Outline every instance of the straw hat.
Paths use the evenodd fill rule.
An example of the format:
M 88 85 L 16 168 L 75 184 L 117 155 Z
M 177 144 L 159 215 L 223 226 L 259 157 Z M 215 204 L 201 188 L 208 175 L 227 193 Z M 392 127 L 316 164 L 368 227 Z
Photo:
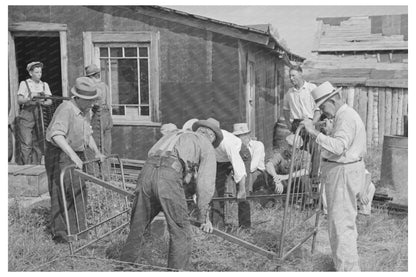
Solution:
M 318 107 L 323 103 L 336 94 L 342 89 L 342 87 L 338 88 L 339 89 L 334 88 L 330 82 L 326 81 L 311 91 L 311 94 L 314 99 L 316 104 Z
M 85 67 L 85 72 L 86 76 L 90 76 L 95 74 L 100 73 L 100 68 L 98 68 L 95 64 L 91 64 Z
M 215 134 L 216 138 L 212 144 L 213 144 L 214 148 L 218 147 L 222 140 L 223 140 L 223 136 L 222 132 L 220 128 L 220 124 L 216 119 L 212 118 L 208 118 L 207 120 L 199 120 L 192 125 L 192 130 L 195 131 L 200 127 L 205 127 L 211 129 Z
M 73 95 L 83 99 L 90 100 L 91 100 L 95 99 L 99 97 L 99 93 L 97 91 L 96 85 L 92 79 L 87 77 L 80 77 L 76 79 L 75 84 L 71 89 L 71 92 Z
M 295 138 L 295 134 L 291 134 L 286 137 L 286 141 L 290 146 L 294 146 L 293 145 Z M 296 148 L 298 148 L 302 147 L 303 143 L 303 139 L 302 138 L 298 136 L 296 142 Z
M 237 136 L 238 136 L 250 133 L 251 132 L 248 127 L 248 124 L 246 123 L 237 123 L 233 125 L 233 134 Z
M 182 128 L 182 130 L 192 130 L 192 125 L 199 120 L 195 118 L 192 118 L 185 122 Z
M 168 124 L 163 124 L 161 127 L 161 128 L 160 132 L 164 135 L 169 132 L 171 132 L 179 129 L 177 127 L 175 124 L 171 123 L 166 123 Z

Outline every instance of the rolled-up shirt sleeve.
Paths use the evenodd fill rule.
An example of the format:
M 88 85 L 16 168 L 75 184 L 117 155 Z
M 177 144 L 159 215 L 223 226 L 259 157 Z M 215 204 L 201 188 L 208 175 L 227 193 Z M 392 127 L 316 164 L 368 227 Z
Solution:
M 28 93 L 27 84 L 26 86 L 25 81 L 21 81 L 18 89 L 17 95 L 20 95 L 26 98 L 27 96 L 28 98 Z
M 66 139 L 66 137 L 68 133 L 71 115 L 69 109 L 64 108 L 64 106 L 59 106 L 55 113 L 55 116 L 51 124 L 48 128 L 46 135 L 47 142 L 48 141 L 53 142 L 52 138 L 55 136 L 60 135 L 64 136 Z
M 355 131 L 355 127 L 347 121 L 343 121 L 335 128 L 332 136 L 327 136 L 321 133 L 316 137 L 316 142 L 320 145 L 326 150 L 336 155 L 341 155 L 348 149 L 352 142 L 354 138 Z
M 233 177 L 235 182 L 238 183 L 242 180 L 243 177 L 247 176 L 247 175 L 244 163 L 240 155 L 240 149 L 236 147 L 227 147 L 226 149 L 227 155 L 232 165 L 234 173 Z
M 49 84 L 45 82 L 44 85 L 45 83 L 45 90 L 44 91 L 45 95 L 47 95 L 51 96 L 52 95 L 50 89 L 49 85 L 47 85 Z

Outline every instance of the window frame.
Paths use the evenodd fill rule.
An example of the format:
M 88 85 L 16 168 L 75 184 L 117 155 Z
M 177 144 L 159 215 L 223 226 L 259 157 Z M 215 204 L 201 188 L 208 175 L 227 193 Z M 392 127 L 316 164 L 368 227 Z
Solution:
M 100 46 L 105 46 L 107 47 L 123 45 L 120 47 L 128 47 L 129 44 L 138 47 L 144 44 L 148 44 L 149 92 L 149 117 L 145 116 L 138 116 L 138 118 L 132 118 L 127 116 L 117 115 L 112 115 L 114 125 L 132 125 L 155 126 L 160 126 L 159 117 L 160 76 L 159 71 L 159 39 L 160 35 L 159 32 L 83 32 L 84 56 L 84 67 L 92 63 L 100 65 Z

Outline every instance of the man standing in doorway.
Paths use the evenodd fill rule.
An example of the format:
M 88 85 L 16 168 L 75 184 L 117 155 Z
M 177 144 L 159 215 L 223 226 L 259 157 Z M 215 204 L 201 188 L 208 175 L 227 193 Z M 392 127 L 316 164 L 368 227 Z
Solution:
M 327 136 L 316 129 L 311 119 L 301 121 L 306 130 L 322 148 L 322 155 L 323 161 L 321 166 L 322 174 L 321 181 L 325 188 L 328 210 L 328 231 L 334 264 L 337 271 L 360 271 L 359 260 L 357 248 L 357 229 L 356 225 L 357 207 L 357 200 L 365 196 L 360 194 L 365 183 L 365 174 L 364 157 L 366 153 L 366 133 L 364 124 L 356 111 L 344 103 L 339 93 L 340 89 L 335 89 L 329 82 L 325 82 L 311 92 L 316 104 L 329 119 L 333 119 L 333 129 Z
M 93 136 L 95 141 L 96 141 L 101 152 L 107 156 L 111 154 L 112 144 L 111 130 L 113 126 L 113 122 L 110 111 L 111 107 L 111 103 L 110 90 L 108 86 L 101 80 L 101 73 L 100 68 L 93 64 L 86 66 L 85 70 L 86 76 L 92 79 L 96 85 L 99 96 L 98 100 L 92 109 L 93 113 L 91 123 L 93 130 Z
M 30 78 L 21 82 L 17 93 L 18 97 L 17 99 L 18 103 L 21 107 L 20 113 L 17 119 L 17 138 L 20 149 L 20 154 L 17 159 L 17 163 L 22 165 L 29 164 L 41 164 L 42 153 L 40 145 L 43 139 L 44 133 L 43 126 L 40 126 L 42 121 L 41 114 L 41 105 L 47 106 L 52 104 L 52 100 L 34 100 L 33 97 L 46 95 L 51 96 L 50 88 L 46 82 L 41 81 L 42 73 L 43 63 L 39 62 L 32 62 L 27 65 L 27 70 L 30 76 Z
M 295 133 L 301 121 L 306 118 L 312 119 L 314 123 L 318 122 L 320 115 L 321 115 L 319 109 L 316 105 L 312 96 L 311 95 L 311 91 L 317 86 L 304 80 L 302 75 L 303 69 L 299 66 L 292 66 L 289 71 L 289 76 L 290 80 L 293 85 L 284 96 L 283 105 L 283 112 L 287 127 L 293 133 Z M 290 120 L 294 120 L 291 122 Z

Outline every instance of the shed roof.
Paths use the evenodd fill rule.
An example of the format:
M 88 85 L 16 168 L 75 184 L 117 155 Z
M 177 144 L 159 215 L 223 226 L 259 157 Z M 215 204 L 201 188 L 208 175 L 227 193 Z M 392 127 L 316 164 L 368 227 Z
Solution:
M 315 44 L 312 52 L 346 52 L 369 51 L 381 51 L 404 50 L 408 50 L 408 14 L 402 14 L 400 15 L 361 16 L 349 17 L 325 17 L 317 18 L 318 24 L 318 29 L 315 38 Z
M 127 6 L 125 7 L 139 13 L 154 17 L 187 25 L 194 27 L 203 29 L 252 42 L 262 45 L 284 56 L 285 60 L 288 60 L 298 62 L 303 62 L 305 58 L 294 53 L 279 43 L 278 39 L 274 37 L 269 27 L 267 30 L 264 26 L 269 24 L 264 24 L 256 25 L 256 27 L 248 26 L 244 26 L 236 24 L 213 19 L 206 17 L 188 13 L 181 11 L 159 6 Z

